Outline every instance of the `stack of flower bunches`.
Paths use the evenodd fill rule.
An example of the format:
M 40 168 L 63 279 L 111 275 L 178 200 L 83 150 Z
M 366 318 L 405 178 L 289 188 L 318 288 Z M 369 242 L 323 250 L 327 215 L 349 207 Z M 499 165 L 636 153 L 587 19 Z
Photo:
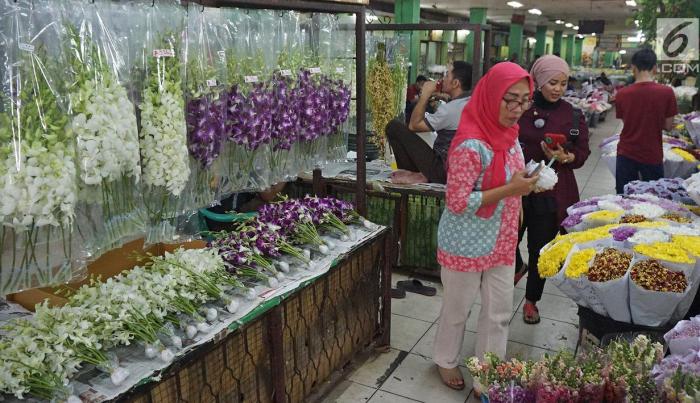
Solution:
M 0 342 L 0 391 L 13 394 L 21 399 L 27 393 L 49 400 L 53 398 L 65 399 L 68 393 L 65 386 L 82 364 L 91 364 L 110 374 L 115 385 L 121 383 L 128 374 L 115 361 L 108 359 L 106 350 L 119 345 L 128 345 L 134 342 L 159 346 L 162 360 L 170 361 L 174 354 L 159 341 L 167 334 L 166 324 L 171 323 L 180 325 L 189 320 L 201 323 L 205 320 L 200 315 L 203 304 L 209 301 L 231 299 L 224 294 L 224 287 L 243 288 L 242 284 L 225 272 L 224 262 L 214 250 L 204 249 L 188 250 L 180 249 L 161 257 L 151 258 L 146 267 L 138 267 L 102 282 L 93 281 L 69 296 L 67 305 L 60 307 L 50 307 L 46 304 L 38 305 L 33 318 L 10 321 L 4 328 L 5 333 Z

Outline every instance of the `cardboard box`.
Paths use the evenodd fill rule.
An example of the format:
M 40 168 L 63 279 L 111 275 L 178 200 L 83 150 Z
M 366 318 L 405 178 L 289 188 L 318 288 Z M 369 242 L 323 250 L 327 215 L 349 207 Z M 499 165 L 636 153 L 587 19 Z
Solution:
M 10 301 L 20 304 L 26 309 L 33 311 L 35 305 L 46 300 L 53 306 L 60 306 L 67 303 L 67 299 L 61 295 L 61 291 L 67 289 L 77 289 L 88 283 L 92 277 L 99 276 L 103 279 L 114 277 L 124 271 L 129 270 L 138 265 L 140 258 L 146 257 L 149 253 L 155 256 L 161 256 L 168 252 L 172 252 L 181 247 L 188 249 L 198 249 L 206 247 L 206 242 L 199 240 L 188 242 L 172 244 L 157 244 L 144 249 L 144 238 L 127 243 L 120 248 L 109 251 L 87 266 L 87 275 L 85 279 L 55 287 L 46 287 L 26 290 L 13 294 L 9 294 L 6 298 Z

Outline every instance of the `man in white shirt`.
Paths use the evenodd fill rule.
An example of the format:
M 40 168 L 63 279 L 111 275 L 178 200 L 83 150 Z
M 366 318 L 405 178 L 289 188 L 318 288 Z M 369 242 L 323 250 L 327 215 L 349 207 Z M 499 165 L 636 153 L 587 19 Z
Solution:
M 387 138 L 394 154 L 398 169 L 392 176 L 392 182 L 404 184 L 427 183 L 446 183 L 447 174 L 446 170 L 447 152 L 458 126 L 462 111 L 469 99 L 468 92 L 472 85 L 471 81 L 472 69 L 471 65 L 462 61 L 455 61 L 450 68 L 442 83 L 442 92 L 450 95 L 451 101 L 439 107 L 436 112 L 432 114 L 426 113 L 426 108 L 431 97 L 436 93 L 437 83 L 433 81 L 425 82 L 422 87 L 420 97 L 412 113 L 408 127 L 398 120 L 391 121 L 386 128 Z M 437 131 L 437 137 L 432 148 L 415 133 L 420 132 L 429 132 Z

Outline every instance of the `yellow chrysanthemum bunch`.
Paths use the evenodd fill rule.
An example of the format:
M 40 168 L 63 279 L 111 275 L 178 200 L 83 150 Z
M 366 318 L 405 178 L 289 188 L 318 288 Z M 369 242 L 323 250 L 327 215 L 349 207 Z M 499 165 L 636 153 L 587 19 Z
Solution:
M 595 256 L 596 252 L 594 248 L 587 248 L 574 253 L 569 260 L 569 262 L 565 269 L 565 275 L 570 278 L 578 278 L 583 275 L 587 274 L 589 268 L 589 264 L 591 260 Z
M 584 217 L 586 221 L 601 221 L 608 222 L 617 221 L 622 215 L 625 211 L 617 210 L 600 210 L 588 214 Z
M 695 256 L 700 256 L 700 237 L 696 236 L 686 235 L 675 235 L 672 239 L 674 244 L 678 245 L 679 247 L 683 249 L 687 252 Z
M 671 151 L 682 157 L 685 161 L 692 162 L 697 162 L 697 160 L 693 155 L 686 151 L 682 149 L 678 148 L 672 148 L 672 150 Z
M 690 257 L 682 247 L 670 242 L 657 242 L 655 243 L 638 245 L 634 246 L 634 250 L 639 253 L 654 259 L 662 260 L 677 263 L 681 263 L 690 264 L 695 263 L 695 258 Z

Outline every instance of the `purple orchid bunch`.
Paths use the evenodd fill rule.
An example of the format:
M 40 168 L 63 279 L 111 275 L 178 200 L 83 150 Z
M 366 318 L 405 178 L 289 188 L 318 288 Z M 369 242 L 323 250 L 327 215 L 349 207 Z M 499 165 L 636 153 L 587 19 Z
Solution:
M 236 84 L 226 93 L 227 103 L 227 118 L 225 128 L 228 140 L 250 151 L 254 151 L 264 144 L 269 144 L 271 140 L 272 117 L 270 113 L 273 103 L 271 94 L 268 90 L 266 84 L 258 83 L 252 85 L 247 95 Z
M 291 80 L 283 77 L 277 73 L 270 82 L 269 88 L 271 101 L 271 137 L 274 151 L 283 150 L 290 150 L 293 144 L 298 141 L 298 134 L 300 130 L 300 120 L 296 108 L 289 106 L 296 102 L 298 89 L 291 87 Z
M 325 245 L 314 225 L 314 215 L 306 205 L 300 200 L 288 199 L 277 203 L 273 203 L 262 206 L 259 210 L 259 220 L 263 222 L 279 228 L 283 235 L 288 238 L 290 243 L 294 245 L 305 244 L 320 246 Z
M 533 391 L 516 384 L 513 381 L 513 385 L 509 385 L 505 386 L 497 384 L 491 385 L 488 390 L 488 399 L 489 403 L 507 403 L 514 402 L 533 403 L 536 401 L 536 397 Z
M 314 224 L 325 230 L 343 235 L 349 235 L 350 231 L 343 219 L 354 211 L 350 203 L 330 197 L 321 198 L 317 197 L 312 197 L 307 195 L 301 202 L 309 209 Z
M 262 221 L 256 217 L 243 224 L 240 229 L 245 237 L 251 240 L 252 246 L 265 256 L 272 258 L 278 258 L 285 254 L 289 255 L 305 263 L 310 262 L 300 249 L 295 247 L 287 241 L 285 236 L 281 233 L 281 228 L 269 223 Z
M 224 131 L 226 120 L 226 107 L 223 100 L 218 99 L 214 99 L 208 95 L 203 97 L 191 99 L 188 103 L 186 110 L 186 120 L 188 131 L 188 148 L 191 155 L 200 164 L 203 169 L 208 169 L 220 154 L 224 139 Z
M 208 243 L 208 247 L 216 248 L 219 254 L 225 262 L 228 272 L 235 276 L 245 277 L 255 279 L 264 279 L 268 277 L 254 268 L 258 267 L 275 276 L 276 272 L 273 264 L 269 260 L 265 259 L 255 247 L 255 239 L 251 239 L 245 232 L 218 233 L 218 236 Z

